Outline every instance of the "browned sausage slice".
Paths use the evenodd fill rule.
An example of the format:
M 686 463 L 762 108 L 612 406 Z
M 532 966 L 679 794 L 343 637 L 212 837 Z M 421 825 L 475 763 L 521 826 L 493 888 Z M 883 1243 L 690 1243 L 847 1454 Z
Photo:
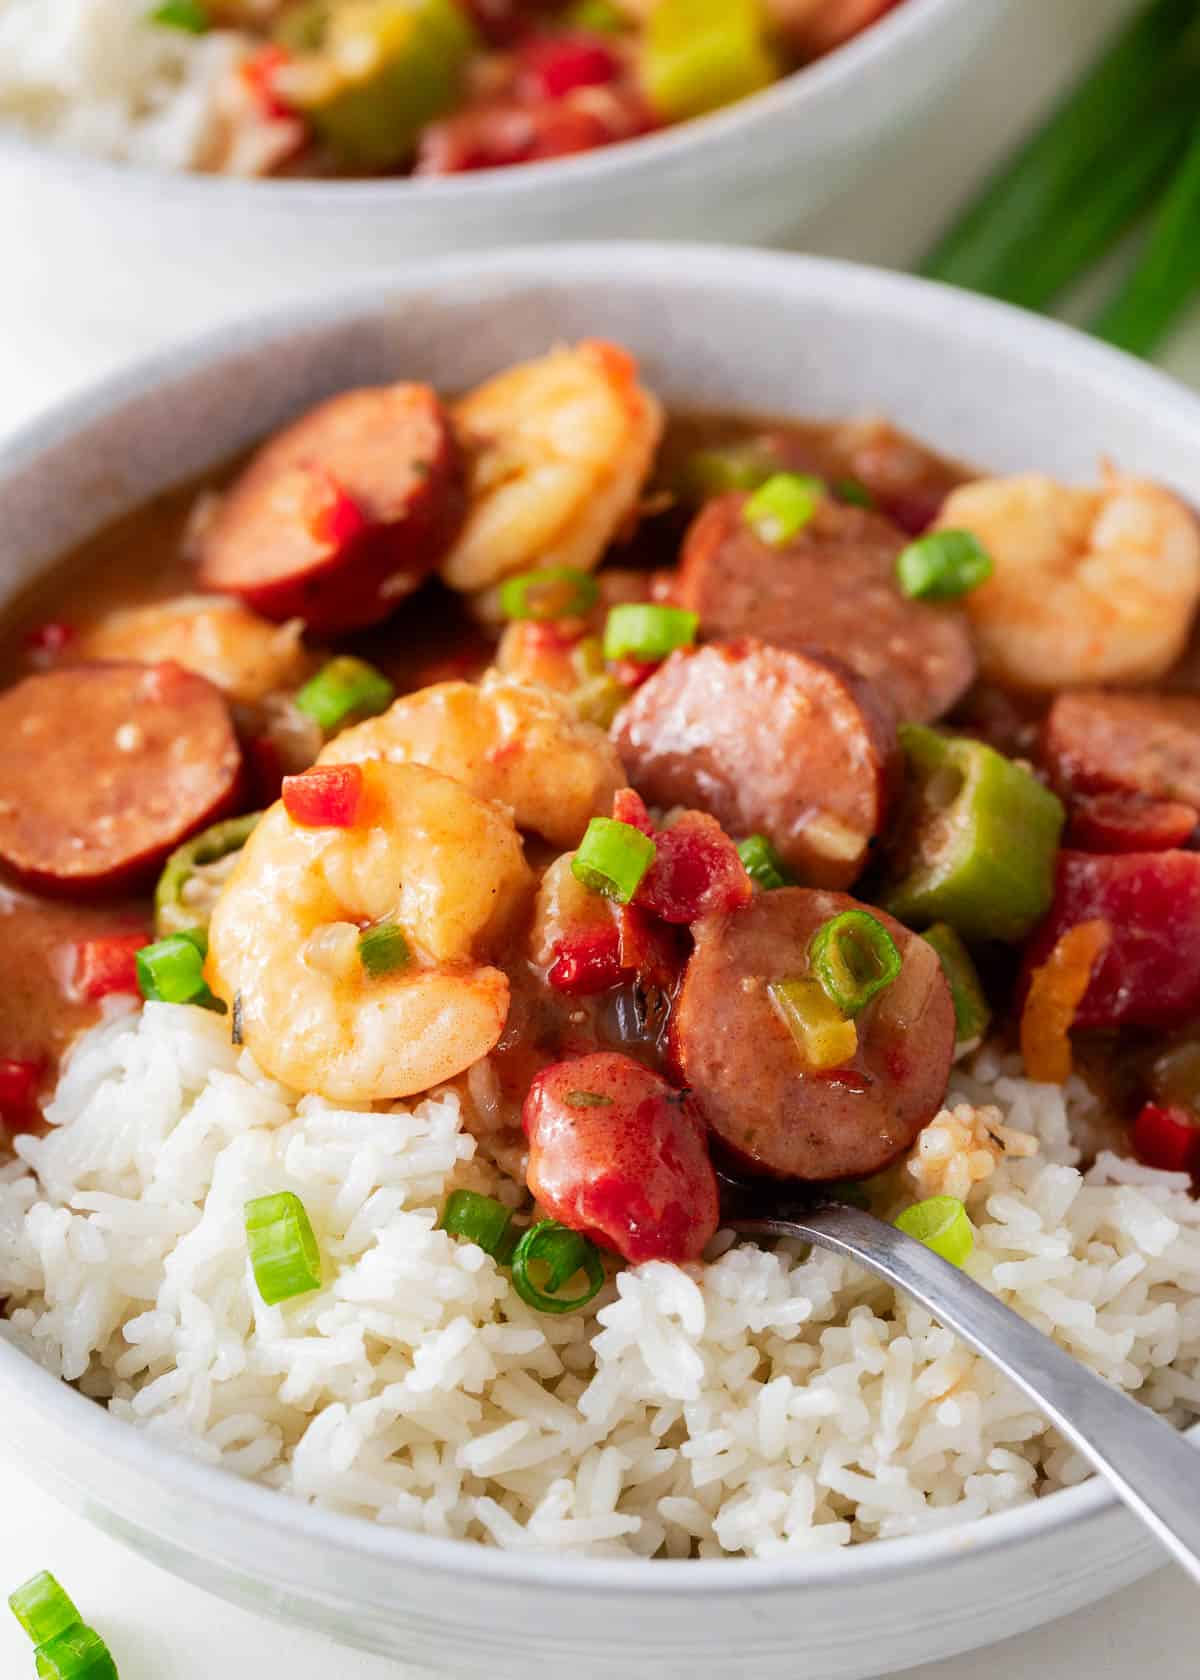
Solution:
M 1178 801 L 1200 808 L 1200 698 L 1182 695 L 1163 695 L 1082 690 L 1057 696 L 1044 722 L 1041 743 L 1041 757 L 1057 786 L 1069 791 L 1118 791 L 1142 794 L 1155 799 Z
M 51 893 L 75 897 L 123 886 L 147 872 L 183 840 L 232 808 L 240 790 L 242 759 L 225 699 L 210 683 L 176 665 L 96 664 L 61 668 L 27 678 L 0 695 L 0 863 L 25 883 Z
M 774 548 L 762 541 L 743 519 L 745 496 L 735 492 L 710 502 L 691 525 L 683 548 L 677 594 L 680 604 L 698 613 L 705 639 L 754 634 L 776 643 L 828 650 L 843 659 L 889 698 L 902 721 L 930 721 L 946 712 L 974 680 L 975 661 L 966 615 L 957 605 L 936 606 L 904 597 L 895 580 L 895 561 L 906 540 L 889 521 L 872 512 L 823 499 L 811 523 L 786 545 Z
M 198 535 L 200 577 L 206 588 L 236 594 L 256 610 L 274 619 L 300 617 L 321 634 L 342 631 L 381 620 L 437 566 L 455 531 L 462 509 L 458 456 L 449 423 L 434 391 L 422 385 L 401 384 L 351 391 L 332 398 L 268 441 L 257 453 Z
M 614 722 L 613 736 L 631 781 L 650 803 L 667 808 L 678 804 L 708 811 L 735 837 L 763 832 L 795 875 L 814 885 L 845 888 L 863 871 L 872 840 L 880 832 L 898 773 L 896 729 L 890 712 L 861 678 L 835 658 L 745 639 L 677 652 L 639 688 Z
M 678 1067 L 714 1134 L 742 1166 L 757 1173 L 816 1181 L 861 1177 L 876 1172 L 909 1147 L 943 1102 L 954 1051 L 955 1017 L 949 989 L 936 954 L 926 942 L 877 909 L 869 909 L 899 946 L 903 965 L 898 979 L 857 1016 L 858 1052 L 850 1064 L 820 1073 L 806 1070 L 796 1043 L 775 1009 L 767 989 L 771 981 L 807 977 L 809 941 L 833 915 L 862 906 L 843 894 L 785 888 L 757 895 L 749 907 L 701 924 L 673 1017 L 673 1044 Z

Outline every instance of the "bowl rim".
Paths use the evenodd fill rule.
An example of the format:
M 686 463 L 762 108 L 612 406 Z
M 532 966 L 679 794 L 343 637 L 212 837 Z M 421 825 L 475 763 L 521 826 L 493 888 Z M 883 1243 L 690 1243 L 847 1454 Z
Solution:
M 610 241 L 510 248 L 413 264 L 391 279 L 371 278 L 280 307 L 259 310 L 144 355 L 52 406 L 0 444 L 0 500 L 7 481 L 133 401 L 271 344 L 390 311 L 409 294 L 429 298 L 441 284 L 532 284 L 568 287 L 575 276 L 666 285 L 678 292 L 719 282 L 777 297 L 789 288 L 853 297 L 855 308 L 903 326 L 914 321 L 953 337 L 984 341 L 1056 369 L 1059 376 L 1093 388 L 1093 401 L 1102 402 L 1104 386 L 1116 386 L 1155 408 L 1170 425 L 1194 434 L 1200 457 L 1200 398 L 1172 378 L 1074 329 L 1008 305 L 930 281 L 842 260 L 701 244 Z M 656 1560 L 575 1556 L 536 1549 L 510 1550 L 398 1528 L 320 1508 L 191 1457 L 88 1400 L 0 1334 L 0 1402 L 33 1405 L 48 1424 L 111 1463 L 123 1463 L 214 1514 L 262 1532 L 278 1532 L 285 1507 L 291 1540 L 435 1575 L 458 1574 L 535 1590 L 578 1589 L 601 1595 L 751 1594 L 879 1581 L 1049 1537 L 1117 1511 L 1119 1502 L 1100 1476 L 981 1518 L 875 1544 L 764 1558 Z M 1185 1432 L 1200 1445 L 1200 1422 Z
M 249 178 L 215 175 L 102 158 L 12 131 L 0 131 L 0 164 L 8 157 L 27 167 L 47 168 L 81 190 L 158 194 L 165 190 L 185 196 L 193 209 L 226 208 L 248 210 L 270 206 L 298 211 L 322 209 L 350 213 L 392 208 L 398 195 L 427 210 L 474 208 L 502 192 L 506 201 L 532 199 L 549 190 L 625 185 L 627 177 L 648 174 L 681 162 L 698 170 L 724 150 L 752 145 L 780 117 L 805 104 L 837 99 L 851 89 L 856 77 L 905 44 L 915 47 L 951 12 L 969 10 L 976 0 L 904 0 L 845 44 L 759 92 L 716 111 L 642 136 L 563 158 L 442 177 L 391 177 L 332 181 L 308 178 Z

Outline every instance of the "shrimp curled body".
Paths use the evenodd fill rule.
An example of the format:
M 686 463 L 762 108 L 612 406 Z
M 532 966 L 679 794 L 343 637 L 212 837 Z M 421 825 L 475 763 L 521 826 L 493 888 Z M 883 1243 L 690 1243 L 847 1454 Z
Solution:
M 217 595 L 191 595 L 112 612 L 85 629 L 79 651 L 89 659 L 158 663 L 170 660 L 202 676 L 236 700 L 249 703 L 261 701 L 279 689 L 296 686 L 304 680 L 311 663 L 301 641 L 302 625 L 298 619 L 281 625 L 263 619 L 235 600 Z
M 984 676 L 1031 692 L 1081 685 L 1143 683 L 1161 677 L 1181 654 L 1200 600 L 1200 527 L 1186 506 L 1163 487 L 1107 469 L 1099 489 L 1069 487 L 1037 474 L 971 482 L 953 491 L 944 504 L 938 525 L 971 531 L 991 554 L 994 575 L 965 598 Z
M 510 1000 L 506 975 L 486 961 L 532 894 L 533 883 L 516 830 L 506 813 L 444 776 L 423 766 L 365 763 L 360 820 L 351 828 L 306 828 L 295 823 L 280 802 L 257 825 L 213 914 L 206 974 L 213 991 L 237 1012 L 242 1040 L 268 1074 L 295 1089 L 354 1103 L 391 1099 L 422 1091 L 458 1074 L 491 1050 L 503 1031 Z M 391 972 L 370 974 L 359 952 L 360 931 L 390 919 L 404 935 L 412 959 Z

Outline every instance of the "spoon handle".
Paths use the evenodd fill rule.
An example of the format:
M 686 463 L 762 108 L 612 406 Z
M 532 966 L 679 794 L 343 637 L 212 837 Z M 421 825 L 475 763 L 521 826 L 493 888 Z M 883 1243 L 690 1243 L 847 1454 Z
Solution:
M 854 1260 L 914 1298 L 1022 1389 L 1096 1468 L 1190 1574 L 1200 1583 L 1200 1457 L 1187 1438 L 1144 1406 L 1100 1378 L 960 1270 L 911 1237 L 867 1213 L 842 1205 L 826 1205 L 785 1217 L 735 1220 L 732 1228 L 747 1236 L 796 1236 Z

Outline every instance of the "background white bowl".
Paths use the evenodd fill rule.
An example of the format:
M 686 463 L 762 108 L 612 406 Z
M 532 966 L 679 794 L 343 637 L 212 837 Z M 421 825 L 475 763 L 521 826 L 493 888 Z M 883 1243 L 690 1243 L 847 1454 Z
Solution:
M 56 552 L 157 489 L 209 466 L 323 395 L 352 383 L 413 376 L 453 389 L 556 340 L 606 334 L 639 354 L 648 381 L 671 403 L 818 416 L 879 409 L 936 445 L 1000 470 L 1042 466 L 1066 476 L 1091 474 L 1101 453 L 1193 492 L 1200 481 L 1200 401 L 1148 370 L 1066 330 L 970 296 L 845 264 L 691 247 L 610 245 L 532 250 L 429 266 L 390 286 L 242 324 L 137 366 L 28 428 L 0 457 L 0 601 L 43 568 Z M 631 1563 L 505 1553 L 417 1536 L 315 1511 L 186 1459 L 103 1413 L 0 1341 L 0 1444 L 40 1481 L 114 1536 L 203 1587 L 365 1647 L 462 1675 L 515 1676 L 556 1659 L 600 1680 L 647 1671 L 671 1680 L 727 1680 L 728 1675 L 854 1680 L 990 1642 L 1096 1600 L 1157 1562 L 1155 1546 L 1095 1483 L 971 1526 L 837 1554 L 766 1562 Z
M 635 237 L 767 241 L 782 235 L 836 191 L 984 45 L 991 21 L 1010 0 L 909 0 L 836 53 L 734 107 L 638 141 L 548 163 L 440 179 L 343 182 L 251 181 L 172 174 L 101 162 L 0 134 L 0 214 L 9 297 L 24 294 L 67 336 L 82 306 L 92 329 L 136 321 L 144 334 L 157 324 L 164 334 L 222 319 L 257 303 L 301 295 L 320 279 L 344 279 L 435 255 L 548 239 Z

